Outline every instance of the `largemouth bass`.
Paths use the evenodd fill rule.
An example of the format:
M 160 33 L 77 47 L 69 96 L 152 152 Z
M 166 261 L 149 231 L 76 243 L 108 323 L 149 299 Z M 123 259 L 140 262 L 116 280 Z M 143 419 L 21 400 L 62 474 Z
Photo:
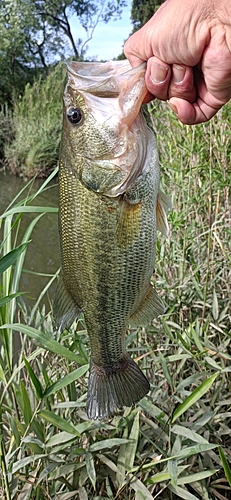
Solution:
M 165 311 L 163 304 L 150 282 L 155 258 L 156 229 L 167 231 L 166 215 L 169 203 L 167 197 L 159 191 L 159 168 L 157 148 L 154 135 L 148 128 L 140 110 L 146 91 L 144 78 L 145 65 L 132 69 L 127 61 L 111 61 L 106 63 L 86 63 L 72 62 L 68 67 L 68 81 L 64 95 L 64 109 L 59 178 L 60 205 L 59 214 L 62 266 L 61 274 L 54 302 L 54 316 L 57 329 L 69 328 L 78 315 L 83 312 L 90 341 L 91 355 L 87 402 L 87 414 L 90 419 L 104 418 L 123 406 L 131 406 L 147 394 L 150 388 L 148 380 L 125 349 L 126 326 L 146 324 Z

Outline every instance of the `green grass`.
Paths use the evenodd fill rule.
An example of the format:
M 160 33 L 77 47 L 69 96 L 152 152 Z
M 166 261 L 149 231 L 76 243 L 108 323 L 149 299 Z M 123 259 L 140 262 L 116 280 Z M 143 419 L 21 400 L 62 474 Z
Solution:
M 59 337 L 54 336 L 50 311 L 45 311 L 40 297 L 29 315 L 23 307 L 23 297 L 11 297 L 20 292 L 19 280 L 33 228 L 39 217 L 46 217 L 46 212 L 55 209 L 39 207 L 39 192 L 35 207 L 30 205 L 30 188 L 24 192 L 25 202 L 15 200 L 2 216 L 4 231 L 0 262 L 2 302 L 0 321 L 1 348 L 0 357 L 1 411 L 0 427 L 1 441 L 1 480 L 2 496 L 7 499 L 32 499 L 131 500 L 152 499 L 221 500 L 230 498 L 231 478 L 231 379 L 230 318 L 231 276 L 231 218 L 230 189 L 231 181 L 230 152 L 230 105 L 226 106 L 210 123 L 193 128 L 180 125 L 164 103 L 153 102 L 150 118 L 156 131 L 160 153 L 162 189 L 173 198 L 173 209 L 169 216 L 171 231 L 169 240 L 158 234 L 157 253 L 154 279 L 158 290 L 168 307 L 165 315 L 146 328 L 128 330 L 127 347 L 147 375 L 151 385 L 151 393 L 134 408 L 127 408 L 108 420 L 97 422 L 88 421 L 85 411 L 89 344 L 83 317 Z M 22 240 L 18 241 L 18 224 L 26 211 L 35 214 Z M 14 355 L 13 332 L 19 332 L 22 345 L 18 360 Z M 47 189 L 49 178 L 40 190 Z
M 55 168 L 58 160 L 62 121 L 62 100 L 66 71 L 66 67 L 63 63 L 59 63 L 56 67 L 51 70 L 48 76 L 45 80 L 41 78 L 35 81 L 33 85 L 27 84 L 23 96 L 15 102 L 13 111 L 12 124 L 14 135 L 11 140 L 4 143 L 4 152 L 6 164 L 13 172 L 25 177 L 32 177 L 36 174 L 42 177 L 47 176 L 49 172 Z

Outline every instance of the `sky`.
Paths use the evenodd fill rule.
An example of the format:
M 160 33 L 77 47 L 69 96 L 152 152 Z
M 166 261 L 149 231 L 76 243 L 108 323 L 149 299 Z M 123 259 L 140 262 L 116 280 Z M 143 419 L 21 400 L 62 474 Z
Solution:
M 98 23 L 94 32 L 92 40 L 87 45 L 89 46 L 85 57 L 93 57 L 97 60 L 109 60 L 115 58 L 122 53 L 124 41 L 127 39 L 132 30 L 130 18 L 132 0 L 127 0 L 127 7 L 123 8 L 121 19 L 115 21 L 111 21 L 106 24 L 102 22 Z M 80 25 L 79 26 L 78 20 L 72 17 L 70 21 L 73 35 L 75 40 L 81 38 L 83 41 L 86 40 L 86 33 Z

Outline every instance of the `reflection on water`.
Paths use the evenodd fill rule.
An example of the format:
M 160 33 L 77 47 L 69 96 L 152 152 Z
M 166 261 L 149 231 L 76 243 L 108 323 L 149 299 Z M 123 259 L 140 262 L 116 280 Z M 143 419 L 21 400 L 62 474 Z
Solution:
M 54 274 L 60 266 L 59 238 L 58 237 L 58 220 L 57 213 L 47 213 L 38 222 L 34 228 L 30 239 L 31 241 L 28 247 L 24 264 L 24 270 L 22 274 L 20 285 L 20 291 L 25 291 L 26 295 L 24 299 L 27 304 L 32 307 L 43 289 L 50 279 L 49 277 L 39 276 L 34 275 L 26 270 L 47 274 Z M 27 183 L 24 180 L 8 173 L 0 172 L 0 215 L 4 212 L 13 199 Z M 52 181 L 52 187 L 40 195 L 34 200 L 33 204 L 37 206 L 47 206 L 58 207 L 58 186 L 57 179 Z M 21 222 L 19 238 L 17 241 L 17 246 L 20 242 L 29 224 L 38 214 L 23 214 Z M 32 192 L 36 192 L 43 182 L 42 180 L 36 180 L 31 187 L 26 189 L 19 199 L 24 198 Z M 49 297 L 48 295 L 41 301 L 48 306 L 48 301 L 53 299 L 54 291 L 56 287 L 56 281 L 49 290 Z M 0 242 L 2 239 L 3 233 L 1 227 L 0 232 Z

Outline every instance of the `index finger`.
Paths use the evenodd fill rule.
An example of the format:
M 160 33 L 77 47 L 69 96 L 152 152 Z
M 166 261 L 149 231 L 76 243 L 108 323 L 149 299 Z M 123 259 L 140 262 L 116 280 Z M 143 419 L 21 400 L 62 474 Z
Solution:
M 129 61 L 132 67 L 136 67 L 138 66 L 145 61 L 147 61 L 148 58 L 143 55 L 144 56 L 143 60 L 140 56 L 140 50 L 139 43 L 137 46 L 136 42 L 137 38 L 133 35 L 136 35 L 134 34 L 125 42 L 124 49 L 124 53 L 126 57 Z M 131 42 L 132 39 L 132 44 Z

